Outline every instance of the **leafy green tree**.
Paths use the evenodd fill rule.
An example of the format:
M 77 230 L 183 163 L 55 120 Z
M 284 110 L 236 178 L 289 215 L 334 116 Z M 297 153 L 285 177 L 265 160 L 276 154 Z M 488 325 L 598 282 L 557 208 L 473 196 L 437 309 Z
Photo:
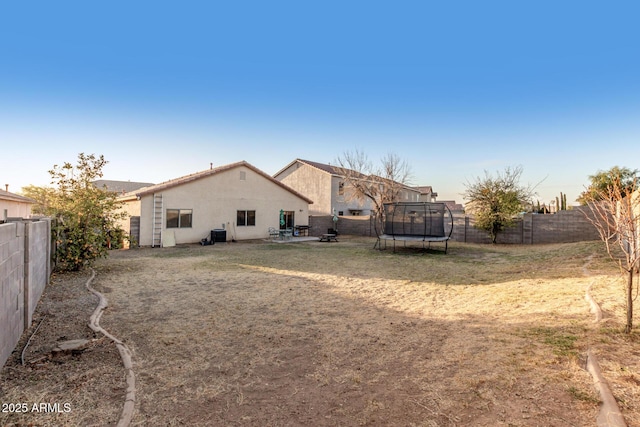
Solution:
M 79 153 L 76 167 L 66 161 L 62 166 L 55 165 L 49 172 L 53 189 L 45 192 L 48 198 L 42 212 L 54 218 L 52 229 L 57 247 L 56 254 L 57 268 L 66 271 L 76 271 L 100 257 L 106 256 L 108 245 L 111 237 L 123 235 L 117 221 L 125 215 L 117 211 L 122 205 L 117 199 L 117 194 L 96 187 L 92 182 L 103 176 L 102 170 L 107 162 L 103 156 L 87 155 Z
M 50 202 L 55 192 L 55 189 L 50 187 L 43 187 L 32 185 L 21 188 L 21 194 L 32 199 L 37 202 L 32 206 L 32 213 L 36 215 L 47 215 L 49 210 Z
M 637 169 L 634 170 L 624 167 L 615 166 L 606 171 L 599 171 L 594 175 L 589 176 L 590 183 L 584 192 L 581 193 L 577 200 L 582 205 L 587 205 L 587 203 L 600 200 L 608 195 L 614 187 L 619 194 L 623 197 L 632 192 L 639 173 Z
M 519 183 L 523 168 L 519 166 L 513 168 L 507 167 L 503 173 L 497 172 L 494 177 L 486 171 L 484 177 L 479 177 L 473 182 L 466 182 L 466 190 L 463 195 L 467 201 L 467 211 L 475 215 L 475 227 L 488 232 L 494 245 L 499 233 L 508 227 L 514 224 L 516 216 L 530 205 L 534 192 L 530 186 L 524 186 Z

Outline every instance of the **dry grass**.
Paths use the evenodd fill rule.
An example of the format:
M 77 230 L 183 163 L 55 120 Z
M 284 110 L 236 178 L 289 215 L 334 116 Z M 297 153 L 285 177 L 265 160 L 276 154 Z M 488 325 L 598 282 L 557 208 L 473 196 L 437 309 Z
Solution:
M 258 242 L 114 252 L 109 260 L 100 263 L 96 286 L 111 300 L 101 324 L 132 347 L 139 388 L 135 425 L 300 425 L 531 426 L 593 426 L 599 403 L 589 375 L 583 370 L 585 349 L 594 348 L 629 425 L 640 425 L 637 334 L 623 335 L 623 297 L 616 271 L 597 243 L 532 246 L 484 246 L 453 243 L 448 254 L 408 250 L 379 252 L 372 249 L 373 239 L 344 237 L 340 243 L 271 244 Z M 602 303 L 606 321 L 595 326 L 583 294 L 592 281 L 594 297 Z
M 89 318 L 98 300 L 84 288 L 89 274 L 76 273 L 53 277 L 38 305 L 31 329 L 24 334 L 16 349 L 1 371 L 0 380 L 0 403 L 26 405 L 26 413 L 11 412 L 9 407 L 3 407 L 8 412 L 0 412 L 0 426 L 101 426 L 115 423 L 118 419 L 126 384 L 125 384 L 118 351 L 108 340 L 95 337 L 87 326 Z M 62 354 L 54 356 L 50 353 L 59 341 L 97 338 L 80 354 Z M 25 366 L 21 365 L 21 354 L 28 338 L 41 322 L 40 328 L 24 352 Z

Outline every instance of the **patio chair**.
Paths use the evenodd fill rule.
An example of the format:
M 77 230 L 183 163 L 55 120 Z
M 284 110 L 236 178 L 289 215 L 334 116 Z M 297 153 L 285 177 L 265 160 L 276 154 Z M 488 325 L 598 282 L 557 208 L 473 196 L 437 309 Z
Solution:
M 280 231 L 277 229 L 273 227 L 269 227 L 269 229 L 268 230 L 270 239 L 275 240 L 279 239 L 280 237 Z
M 291 240 L 293 236 L 293 228 L 287 228 L 281 231 L 283 231 L 283 239 L 286 240 Z

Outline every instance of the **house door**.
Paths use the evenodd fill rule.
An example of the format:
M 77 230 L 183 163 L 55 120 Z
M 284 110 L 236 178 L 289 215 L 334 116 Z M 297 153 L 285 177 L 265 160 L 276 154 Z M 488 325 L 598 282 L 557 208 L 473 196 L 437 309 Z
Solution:
M 295 227 L 294 226 L 294 211 L 284 211 L 283 213 L 284 221 L 284 226 L 281 221 L 280 225 L 280 229 L 291 228 Z

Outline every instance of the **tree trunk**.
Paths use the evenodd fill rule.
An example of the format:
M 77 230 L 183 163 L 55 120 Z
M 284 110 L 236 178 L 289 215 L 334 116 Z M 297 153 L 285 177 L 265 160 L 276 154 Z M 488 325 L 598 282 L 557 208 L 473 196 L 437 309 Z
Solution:
M 628 270 L 627 295 L 627 321 L 625 329 L 625 333 L 630 334 L 633 326 L 633 269 Z
M 494 225 L 491 230 L 490 235 L 492 242 L 492 244 L 496 244 L 497 240 L 497 236 L 499 231 L 500 231 L 498 227 Z

